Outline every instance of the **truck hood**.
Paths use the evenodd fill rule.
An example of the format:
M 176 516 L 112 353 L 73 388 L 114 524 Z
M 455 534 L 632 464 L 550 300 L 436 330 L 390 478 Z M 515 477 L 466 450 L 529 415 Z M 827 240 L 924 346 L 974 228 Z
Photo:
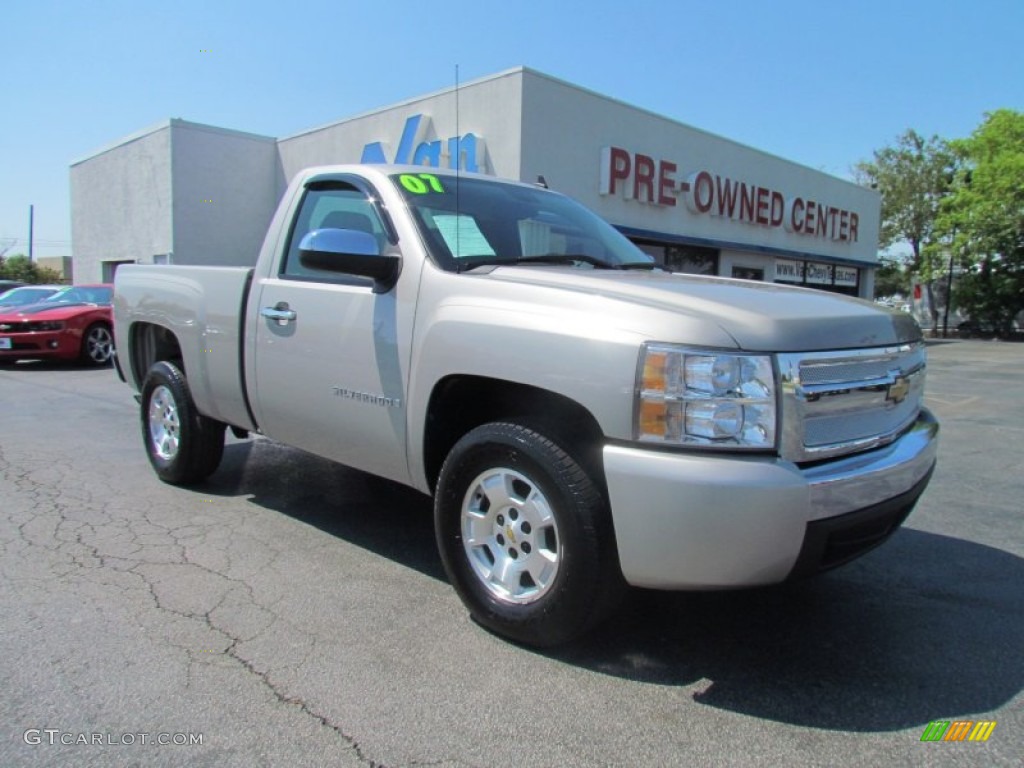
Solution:
M 862 300 L 816 290 L 766 283 L 654 271 L 591 270 L 582 268 L 531 265 L 496 267 L 488 276 L 494 280 L 535 285 L 599 296 L 615 301 L 643 305 L 716 323 L 743 350 L 780 352 L 848 349 L 890 345 L 920 340 L 922 331 L 910 314 L 890 310 Z M 657 339 L 670 342 L 677 339 Z

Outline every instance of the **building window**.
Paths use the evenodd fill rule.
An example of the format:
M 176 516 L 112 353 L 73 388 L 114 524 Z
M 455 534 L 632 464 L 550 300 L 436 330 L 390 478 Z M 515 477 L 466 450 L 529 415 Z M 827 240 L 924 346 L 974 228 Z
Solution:
M 750 267 L 736 266 L 732 266 L 731 276 L 734 278 L 749 280 L 762 281 L 764 280 L 764 270 Z
M 102 262 L 102 282 L 107 283 L 112 283 L 117 269 L 121 264 L 133 264 L 137 262 L 133 260 L 127 260 L 125 261 L 106 261 Z
M 718 275 L 719 253 L 718 249 L 696 246 L 658 243 L 654 241 L 637 240 L 633 242 L 645 253 L 654 257 L 657 262 L 669 271 L 691 274 L 710 275 Z
M 854 267 L 784 259 L 776 259 L 774 267 L 774 282 L 778 283 L 793 284 L 856 297 L 859 292 L 861 270 Z

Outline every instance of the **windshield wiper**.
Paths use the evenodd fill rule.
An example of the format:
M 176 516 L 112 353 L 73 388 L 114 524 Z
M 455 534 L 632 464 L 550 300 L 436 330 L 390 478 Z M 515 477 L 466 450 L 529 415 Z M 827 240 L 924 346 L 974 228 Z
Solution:
M 457 261 L 457 271 L 461 273 L 482 266 L 511 266 L 527 264 L 575 264 L 581 262 L 603 269 L 615 269 L 617 266 L 593 257 L 581 254 L 540 254 L 534 255 L 508 258 L 495 255 L 489 256 L 478 256 L 460 257 Z
M 583 262 L 602 269 L 614 269 L 627 270 L 632 269 L 651 270 L 660 267 L 656 262 L 650 261 L 615 263 L 609 262 L 584 254 L 544 254 L 542 255 L 520 257 L 515 263 L 551 263 L 555 264 Z
M 654 262 L 630 262 L 619 264 L 609 262 L 584 254 L 562 254 L 550 253 L 508 258 L 504 258 L 497 256 L 477 256 L 460 258 L 457 263 L 457 272 L 463 272 L 481 266 L 504 266 L 528 264 L 568 264 L 585 263 L 599 269 L 641 269 L 648 270 L 660 267 Z
M 518 257 L 513 263 L 516 264 L 540 263 L 559 264 L 573 264 L 579 262 L 590 264 L 596 268 L 607 269 L 615 269 L 619 266 L 585 254 L 562 254 L 550 253 Z
M 514 258 L 503 258 L 499 256 L 464 256 L 457 261 L 457 270 L 461 272 L 481 266 L 514 266 L 518 264 L 576 264 L 580 263 L 589 264 L 597 269 L 656 269 L 660 266 L 652 261 L 629 261 L 623 264 L 618 264 L 581 253 L 542 253 L 529 256 L 518 256 Z

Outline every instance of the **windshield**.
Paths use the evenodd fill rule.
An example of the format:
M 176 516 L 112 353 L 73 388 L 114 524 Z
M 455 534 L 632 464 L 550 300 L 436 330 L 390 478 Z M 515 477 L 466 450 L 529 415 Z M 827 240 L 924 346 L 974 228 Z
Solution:
M 435 261 L 446 270 L 459 271 L 481 264 L 528 263 L 569 263 L 591 267 L 654 266 L 654 261 L 603 220 L 570 198 L 538 188 L 482 179 L 423 173 L 395 174 L 392 179 L 405 198 Z
M 109 305 L 112 301 L 112 288 L 105 286 L 77 286 L 68 288 L 39 302 L 46 304 L 65 304 L 86 303 L 104 305 Z
M 45 288 L 25 287 L 23 288 L 16 288 L 0 294 L 0 305 L 5 306 L 22 306 L 41 301 L 55 294 L 60 289 L 52 288 Z

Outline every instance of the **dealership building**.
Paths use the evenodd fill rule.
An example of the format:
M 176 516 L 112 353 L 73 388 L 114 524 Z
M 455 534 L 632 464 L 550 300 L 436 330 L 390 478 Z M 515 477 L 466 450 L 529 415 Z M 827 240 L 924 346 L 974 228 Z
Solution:
M 584 202 L 670 270 L 800 285 L 871 298 L 876 262 L 881 201 L 877 192 L 525 68 L 518 68 L 280 139 L 173 119 L 123 138 L 70 165 L 74 273 L 78 282 L 110 281 L 118 265 L 126 263 L 253 265 L 277 202 L 296 173 L 307 166 L 362 162 L 396 162 L 455 168 L 546 185 Z

